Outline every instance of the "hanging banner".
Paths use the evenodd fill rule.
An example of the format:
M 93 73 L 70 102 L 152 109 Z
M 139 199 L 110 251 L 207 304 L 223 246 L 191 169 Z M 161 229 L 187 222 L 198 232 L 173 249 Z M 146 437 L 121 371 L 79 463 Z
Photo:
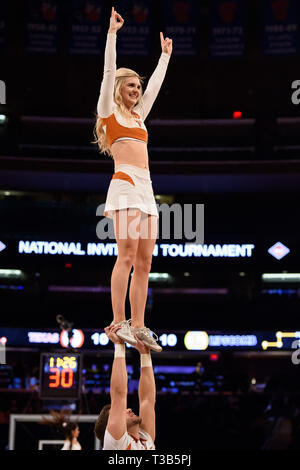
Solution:
M 263 35 L 264 55 L 293 55 L 298 53 L 299 48 L 298 44 L 299 38 L 298 0 L 264 0 L 263 23 Z
M 173 41 L 173 50 L 172 54 L 179 56 L 192 56 L 198 54 L 198 21 L 199 15 L 197 2 L 187 1 L 164 0 L 164 18 L 165 24 L 164 33 L 164 37 L 170 37 Z
M 3 51 L 6 46 L 7 23 L 7 1 L 3 1 L 5 2 L 0 2 L 0 51 Z
M 244 55 L 245 47 L 245 4 L 244 0 L 233 0 L 229 1 L 219 0 L 212 0 L 210 16 L 211 23 L 210 46 L 210 55 L 216 57 L 239 57 Z
M 49 0 L 45 1 L 41 0 L 27 0 L 25 6 L 26 10 L 25 23 L 25 49 L 27 53 L 34 54 L 57 54 L 58 36 L 58 0 Z
M 151 52 L 151 9 L 149 0 L 125 0 L 120 3 L 118 11 L 124 19 L 124 24 L 118 33 L 117 50 L 119 55 L 127 56 L 131 55 L 136 56 L 149 56 Z M 160 41 L 158 33 L 157 41 Z
M 70 33 L 69 46 L 69 53 L 75 55 L 100 55 L 103 51 L 103 40 L 101 36 L 103 32 L 102 19 L 103 8 L 101 0 L 72 0 L 70 7 L 71 9 L 69 17 L 70 17 L 71 21 L 69 29 Z

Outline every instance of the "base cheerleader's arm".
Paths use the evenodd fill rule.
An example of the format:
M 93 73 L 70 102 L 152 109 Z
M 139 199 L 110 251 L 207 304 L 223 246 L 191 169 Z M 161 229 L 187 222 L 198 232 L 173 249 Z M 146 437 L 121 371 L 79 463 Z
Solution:
M 156 386 L 150 351 L 150 349 L 135 336 L 138 344 L 134 347 L 140 352 L 140 376 L 138 393 L 139 399 L 139 415 L 142 420 L 140 426 L 140 428 L 148 433 L 151 437 L 154 444 L 156 432 L 156 423 L 155 425 L 156 417 L 155 413 L 156 393 Z
M 123 436 L 127 429 L 126 422 L 127 396 L 128 379 L 126 366 L 125 349 L 124 341 L 119 338 L 116 334 L 117 329 L 121 327 L 111 325 L 104 329 L 109 339 L 114 343 L 115 349 L 110 384 L 110 390 L 111 404 L 107 426 L 107 430 L 115 440 L 119 440 Z

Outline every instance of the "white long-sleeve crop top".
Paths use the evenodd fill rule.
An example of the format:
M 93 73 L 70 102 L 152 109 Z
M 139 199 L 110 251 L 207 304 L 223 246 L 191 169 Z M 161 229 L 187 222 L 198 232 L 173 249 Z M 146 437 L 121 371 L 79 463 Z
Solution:
M 103 129 L 106 134 L 109 145 L 118 140 L 125 140 L 125 139 L 142 141 L 148 143 L 148 133 L 146 128 L 144 122 L 150 111 L 161 87 L 162 83 L 164 79 L 170 58 L 169 54 L 162 52 L 156 68 L 150 78 L 139 104 L 133 110 L 133 119 L 129 121 L 124 118 L 118 110 L 118 106 L 114 101 L 114 87 L 116 72 L 116 33 L 108 33 L 107 37 L 104 60 L 104 70 L 97 107 L 97 114 L 101 117 Z

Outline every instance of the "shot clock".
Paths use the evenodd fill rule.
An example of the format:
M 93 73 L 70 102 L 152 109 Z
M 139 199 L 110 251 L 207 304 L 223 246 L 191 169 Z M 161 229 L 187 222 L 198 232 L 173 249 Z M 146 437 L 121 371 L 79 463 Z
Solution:
M 81 358 L 79 353 L 63 353 L 42 353 L 40 359 L 40 390 L 39 394 L 41 399 L 57 399 L 61 400 L 66 399 L 70 400 L 75 399 L 79 399 L 81 390 Z

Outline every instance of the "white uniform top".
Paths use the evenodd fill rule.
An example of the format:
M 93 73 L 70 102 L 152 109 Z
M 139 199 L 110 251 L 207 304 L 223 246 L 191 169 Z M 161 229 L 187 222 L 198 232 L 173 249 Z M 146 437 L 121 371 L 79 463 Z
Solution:
M 139 429 L 139 436 L 140 436 L 138 440 L 136 439 L 126 431 L 123 435 L 119 440 L 115 440 L 111 435 L 106 429 L 104 437 L 104 441 L 103 450 L 155 450 L 155 446 L 151 437 L 145 430 Z
M 81 450 L 81 446 L 79 442 L 78 441 L 74 443 L 73 442 L 72 449 L 70 449 L 70 444 L 72 443 L 68 440 L 66 440 L 63 447 L 62 446 L 61 450 Z

